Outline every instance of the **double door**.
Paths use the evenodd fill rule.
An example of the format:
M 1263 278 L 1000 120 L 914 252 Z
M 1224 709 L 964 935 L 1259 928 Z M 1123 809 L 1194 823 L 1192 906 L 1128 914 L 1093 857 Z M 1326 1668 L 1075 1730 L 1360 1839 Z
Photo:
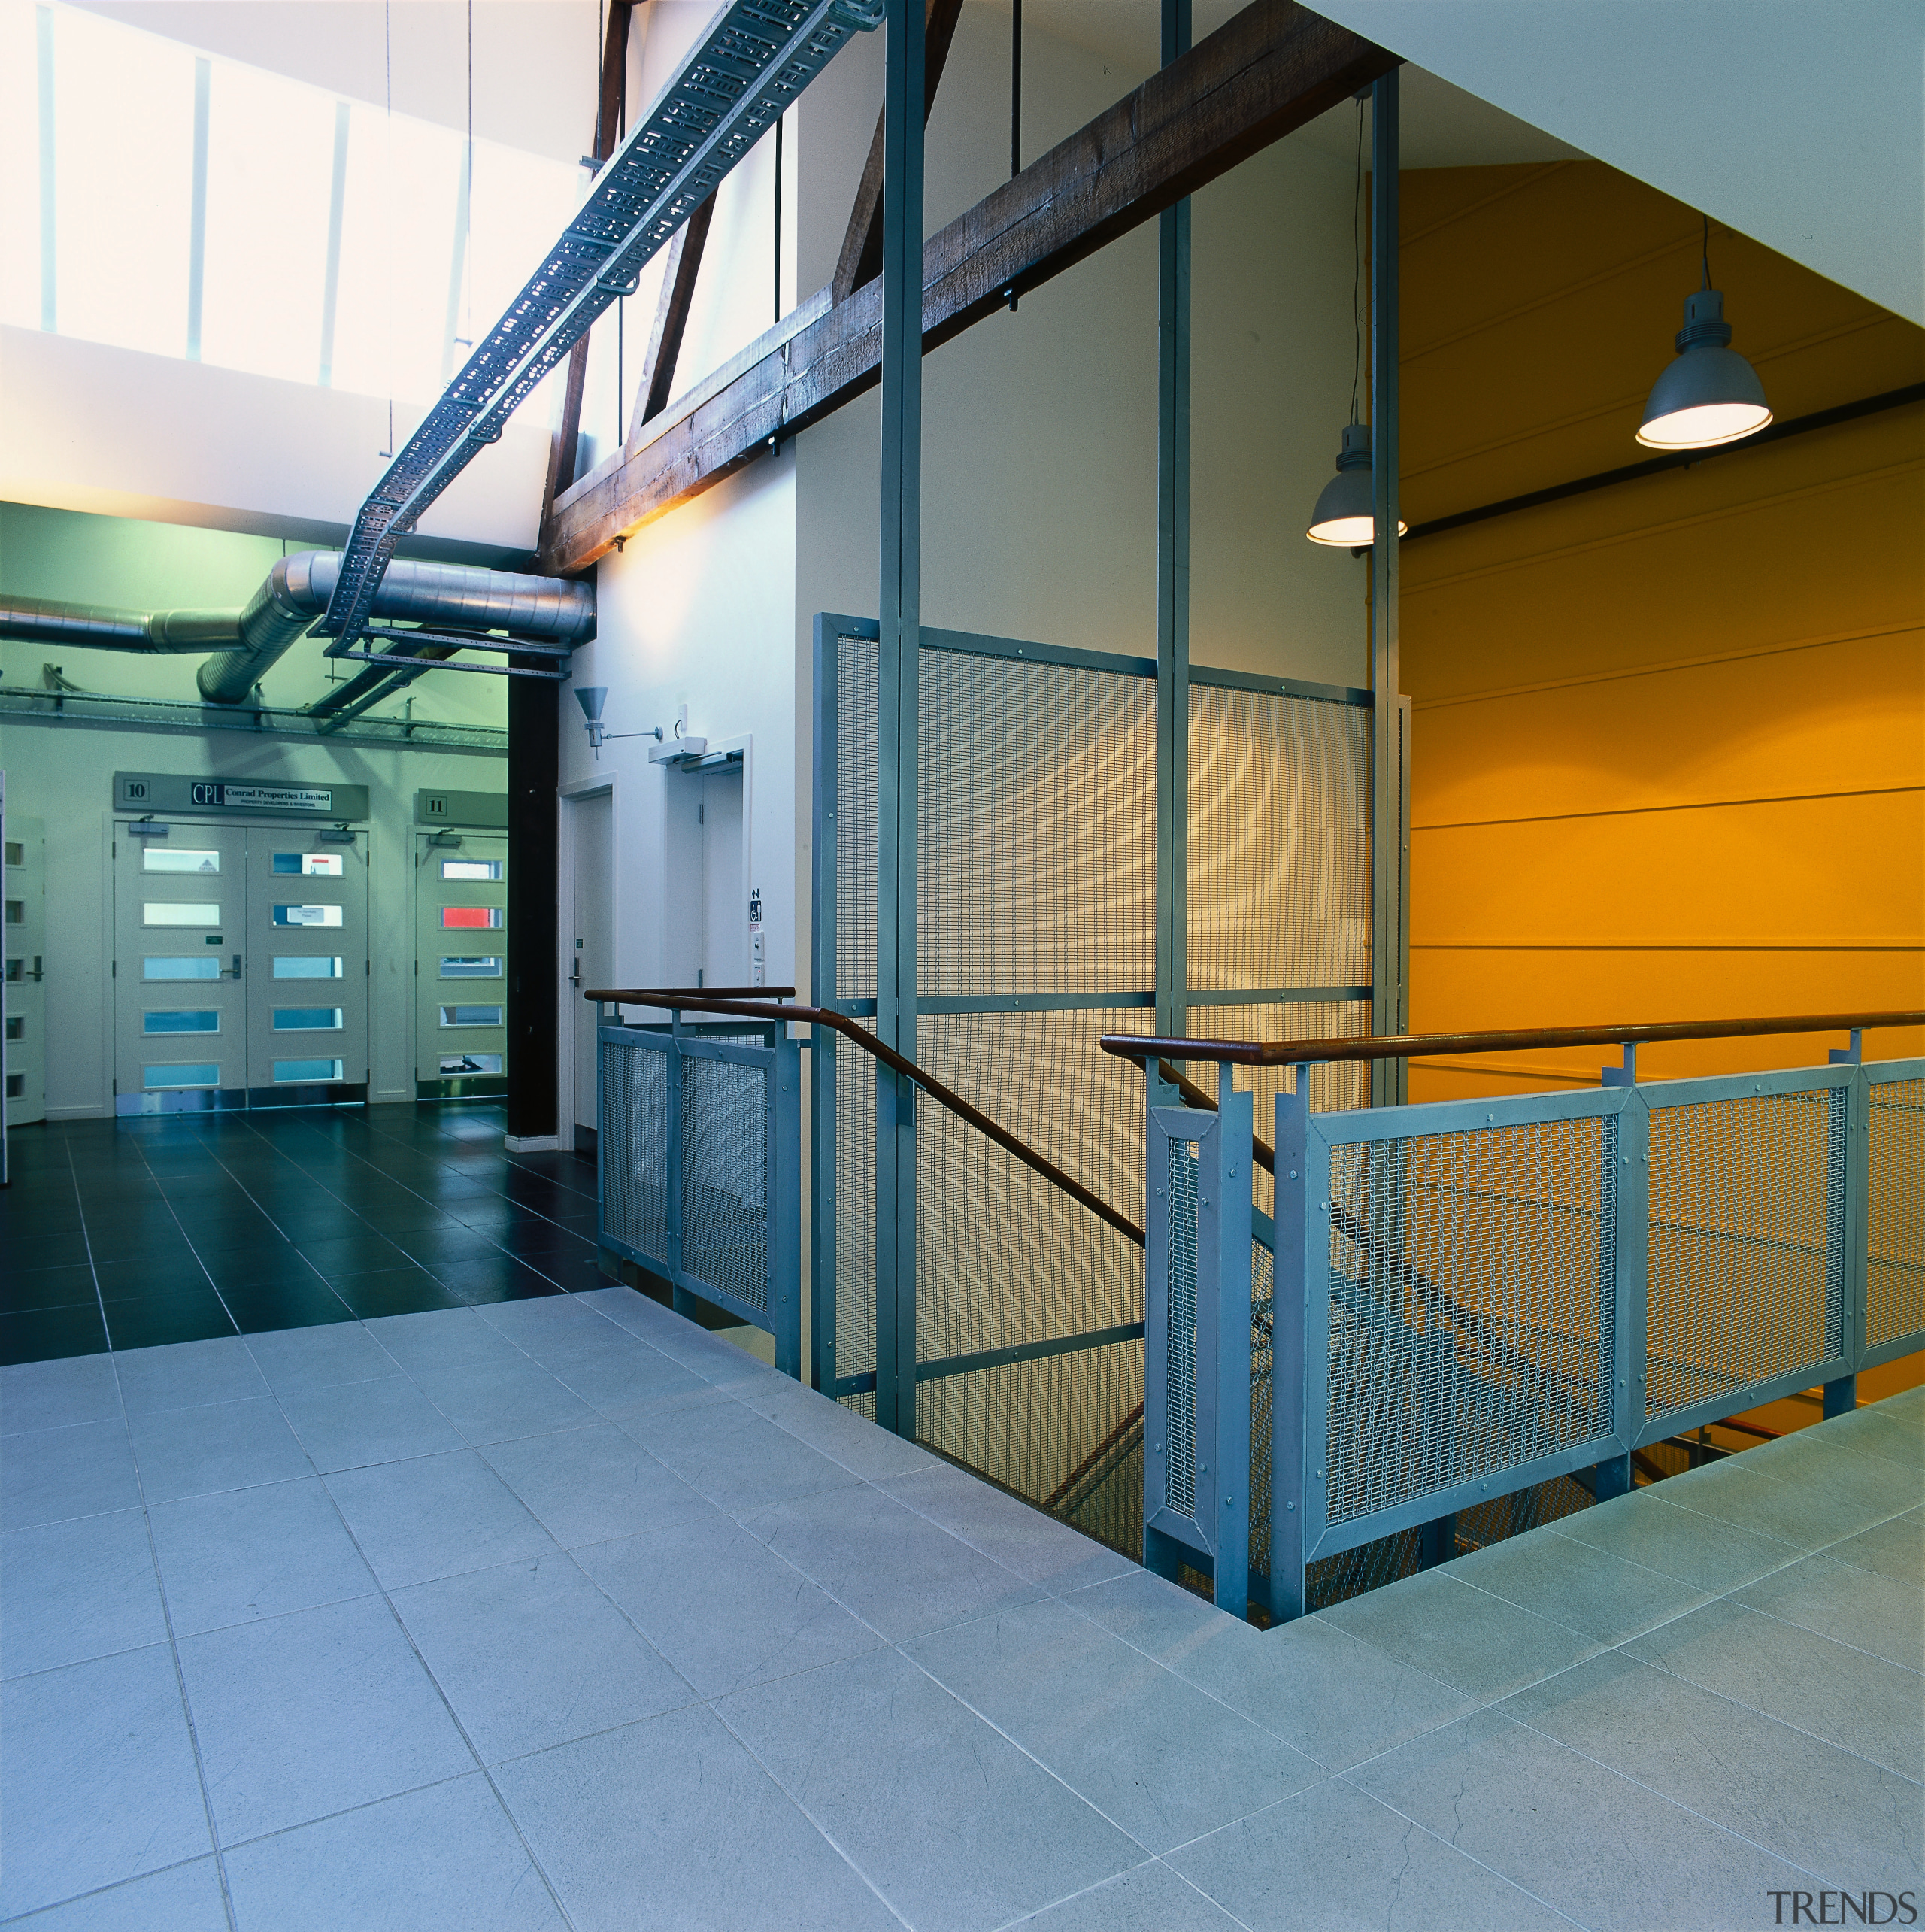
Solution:
M 504 834 L 444 830 L 417 835 L 416 874 L 417 1096 L 423 1099 L 500 1094 L 506 1090 L 505 972 L 508 909 L 507 841 Z
M 44 825 L 41 820 L 8 814 L 5 820 L 4 911 L 4 1055 L 5 1118 L 9 1127 L 39 1121 L 45 1116 L 44 962 L 46 949 Z
M 365 1100 L 368 1080 L 368 894 L 366 834 L 301 826 L 169 823 L 164 837 L 124 820 L 114 826 L 116 1108 L 121 1113 Z

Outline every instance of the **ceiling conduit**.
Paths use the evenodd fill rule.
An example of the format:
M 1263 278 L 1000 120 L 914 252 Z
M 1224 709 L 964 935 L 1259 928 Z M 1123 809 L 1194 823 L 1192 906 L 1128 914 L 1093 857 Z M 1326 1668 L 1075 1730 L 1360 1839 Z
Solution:
M 199 667 L 196 681 L 203 700 L 225 705 L 245 702 L 262 675 L 325 611 L 340 573 L 338 553 L 307 551 L 280 559 L 241 611 L 129 611 L 21 597 L 0 598 L 0 638 L 144 654 L 214 654 Z M 570 650 L 595 635 L 595 593 L 586 583 L 464 566 L 399 561 L 390 566 L 373 601 L 375 615 L 426 624 L 454 626 L 499 648 L 486 633 L 502 632 Z M 396 641 L 385 656 L 410 660 L 407 671 L 377 664 L 305 709 L 315 715 L 353 716 L 460 648 L 459 641 L 440 638 L 418 648 Z

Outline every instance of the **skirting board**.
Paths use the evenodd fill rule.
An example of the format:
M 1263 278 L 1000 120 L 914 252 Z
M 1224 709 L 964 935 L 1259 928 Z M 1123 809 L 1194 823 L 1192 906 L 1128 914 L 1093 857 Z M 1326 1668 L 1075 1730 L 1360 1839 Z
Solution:
M 525 1136 L 505 1135 L 504 1144 L 505 1151 L 511 1154 L 559 1150 L 560 1141 L 558 1134 L 550 1133 L 544 1135 Z

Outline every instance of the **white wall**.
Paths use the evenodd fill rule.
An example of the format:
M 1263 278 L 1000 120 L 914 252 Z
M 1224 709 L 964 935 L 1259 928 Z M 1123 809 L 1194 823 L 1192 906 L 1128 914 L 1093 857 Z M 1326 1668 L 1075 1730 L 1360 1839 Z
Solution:
M 112 896 L 109 848 L 112 778 L 117 770 L 160 771 L 192 776 L 363 784 L 370 790 L 371 1101 L 412 1101 L 414 1093 L 414 791 L 423 787 L 505 792 L 505 762 L 497 757 L 357 747 L 308 747 L 222 731 L 190 736 L 30 723 L 11 717 L 0 721 L 0 768 L 5 770 L 9 808 L 47 822 L 47 1098 L 50 1119 L 111 1114 Z

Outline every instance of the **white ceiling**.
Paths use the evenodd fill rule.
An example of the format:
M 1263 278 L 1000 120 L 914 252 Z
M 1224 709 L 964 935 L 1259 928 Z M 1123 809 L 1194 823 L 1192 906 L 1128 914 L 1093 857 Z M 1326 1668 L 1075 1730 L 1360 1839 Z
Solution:
M 1925 6 L 1917 0 L 1317 0 L 1323 14 L 1897 313 L 1925 322 Z

